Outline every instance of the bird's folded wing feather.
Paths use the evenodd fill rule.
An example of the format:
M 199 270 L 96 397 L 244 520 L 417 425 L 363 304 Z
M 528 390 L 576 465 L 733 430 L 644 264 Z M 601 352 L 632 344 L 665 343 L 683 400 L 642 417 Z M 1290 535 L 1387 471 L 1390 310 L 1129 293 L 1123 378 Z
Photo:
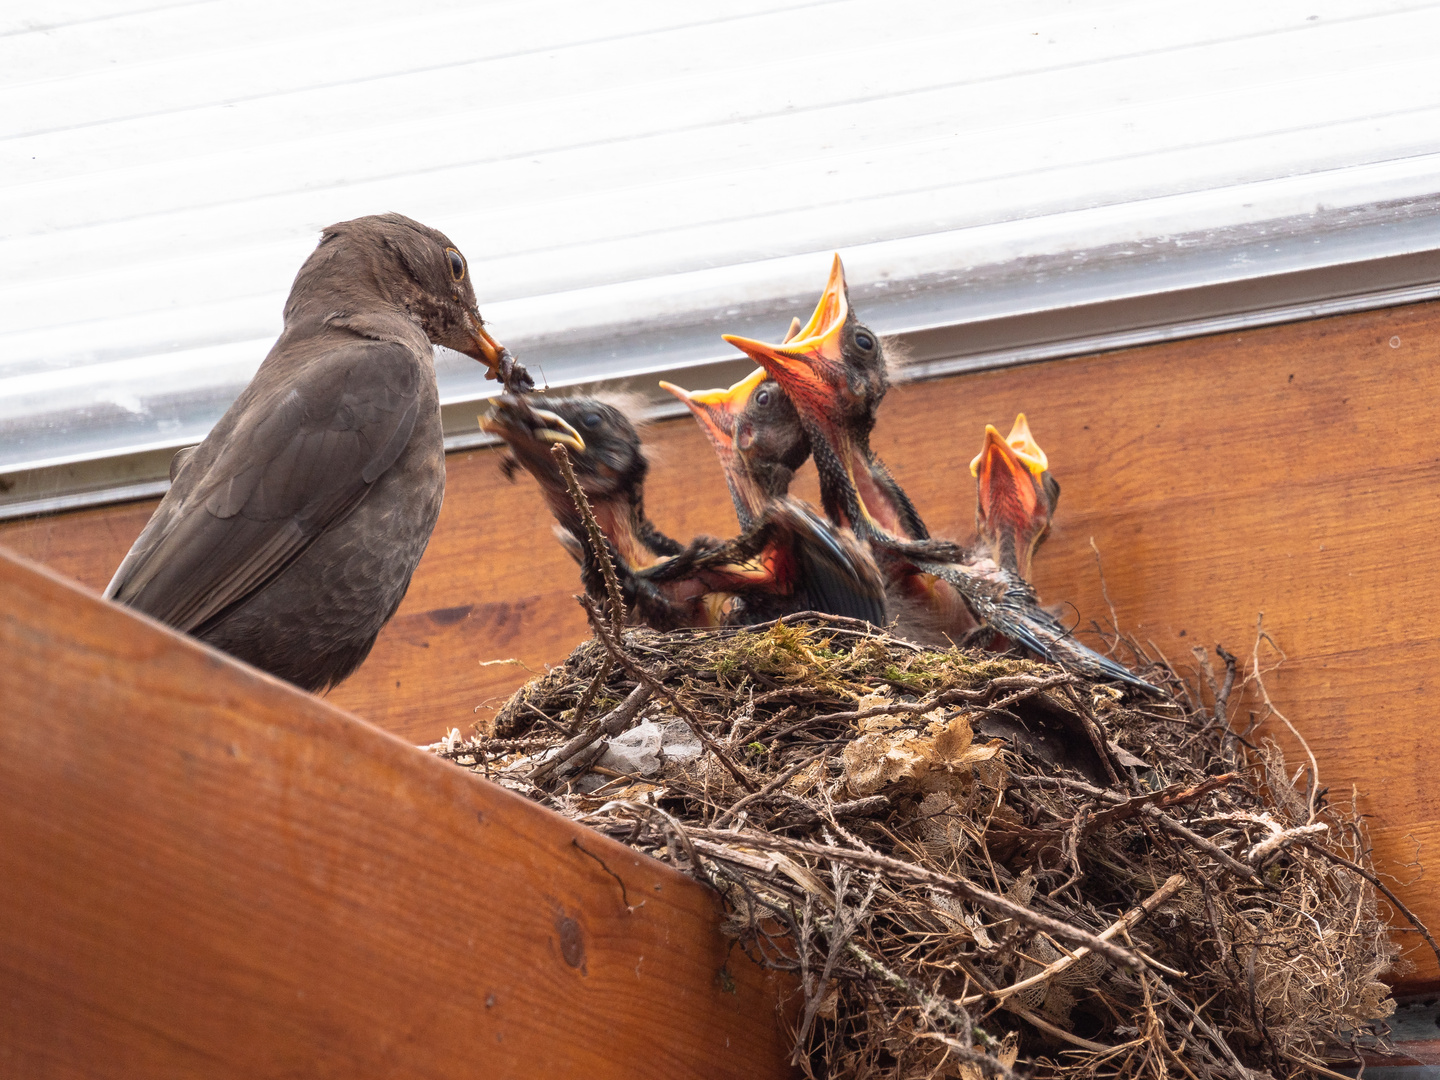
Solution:
M 883 582 L 861 551 L 842 542 L 829 525 L 796 501 L 787 499 L 772 502 L 758 523 L 742 536 L 720 544 L 695 545 L 649 572 L 654 580 L 701 582 L 706 592 L 729 592 L 741 595 L 752 592 L 804 596 L 806 606 L 837 615 L 869 620 L 879 625 L 886 621 Z
M 422 371 L 418 357 L 399 343 L 355 342 L 325 351 L 282 387 L 252 400 L 213 460 L 197 473 L 199 450 L 178 476 L 177 484 L 120 567 L 106 593 L 180 629 L 193 630 L 270 581 L 303 552 L 315 537 L 354 509 L 377 478 L 390 468 L 408 443 L 418 417 Z
M 977 618 L 992 629 L 1044 658 L 1092 677 L 1119 681 L 1152 692 L 1156 688 L 1114 660 L 1095 651 L 1076 639 L 1062 623 L 1042 607 L 1030 586 L 1018 575 L 986 559 L 973 562 L 938 562 L 916 557 L 913 564 L 922 571 L 940 577 L 955 587 Z M 927 550 L 940 551 L 931 541 L 907 546 L 911 554 Z

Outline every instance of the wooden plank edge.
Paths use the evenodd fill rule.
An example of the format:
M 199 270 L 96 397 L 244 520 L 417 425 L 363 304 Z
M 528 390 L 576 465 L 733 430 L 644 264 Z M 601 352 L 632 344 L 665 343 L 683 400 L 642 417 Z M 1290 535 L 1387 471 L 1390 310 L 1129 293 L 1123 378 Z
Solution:
M 715 896 L 695 882 L 208 647 L 110 602 L 0 548 L 0 881 L 0 1060 L 10 1075 L 364 1076 L 398 1071 L 410 1076 L 790 1076 L 776 1004 L 782 982 L 754 967 L 718 933 Z

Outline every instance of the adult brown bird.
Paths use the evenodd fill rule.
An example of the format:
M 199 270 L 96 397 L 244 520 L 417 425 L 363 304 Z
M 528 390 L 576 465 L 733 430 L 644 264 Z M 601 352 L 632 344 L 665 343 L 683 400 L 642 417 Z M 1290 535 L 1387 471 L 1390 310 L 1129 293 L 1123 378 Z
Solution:
M 255 376 L 203 442 L 175 462 L 172 487 L 118 569 L 105 594 L 310 691 L 343 681 L 363 660 L 402 599 L 431 534 L 443 499 L 445 468 L 432 343 L 445 345 L 486 363 L 489 375 L 517 388 L 530 386 L 529 376 L 482 326 L 465 258 L 445 235 L 397 213 L 332 224 L 298 272 L 284 309 L 284 329 Z
M 997 428 L 987 424 L 982 450 L 971 462 L 970 469 L 977 482 L 977 532 L 996 563 L 1030 581 L 1033 556 L 1049 530 L 1059 496 L 1060 486 L 1048 470 L 1048 459 L 1031 432 L 1025 413 L 1019 413 L 1008 436 L 1001 437 Z
M 657 629 L 757 622 L 799 611 L 814 610 L 877 622 L 884 621 L 883 583 L 851 539 L 836 535 L 825 522 L 798 503 L 784 499 L 766 507 L 754 525 L 729 542 L 703 536 L 683 546 L 663 534 L 646 516 L 643 490 L 648 467 L 638 433 L 623 412 L 611 404 L 587 398 L 548 399 L 533 395 L 525 397 L 501 396 L 484 425 L 505 439 L 512 458 L 506 470 L 522 467 L 534 475 L 561 528 L 563 543 L 581 563 L 583 585 L 592 597 L 603 601 L 606 586 L 588 545 L 581 519 L 563 482 L 551 448 L 558 442 L 569 448 L 574 473 L 606 539 L 628 609 L 634 620 Z
M 1014 571 L 948 540 L 933 540 L 912 503 L 870 445 L 876 413 L 889 385 L 886 359 L 878 336 L 858 320 L 850 304 L 841 261 L 838 254 L 812 318 L 793 339 L 776 346 L 728 334 L 723 337 L 764 367 L 791 398 L 809 437 L 820 478 L 823 503 L 832 520 L 849 528 L 872 549 L 894 592 L 925 613 L 942 638 L 958 642 L 984 626 L 1044 657 L 1098 677 L 1114 679 L 1145 688 L 1150 686 L 1122 666 L 1076 641 L 1053 615 L 1041 608 L 1029 584 Z

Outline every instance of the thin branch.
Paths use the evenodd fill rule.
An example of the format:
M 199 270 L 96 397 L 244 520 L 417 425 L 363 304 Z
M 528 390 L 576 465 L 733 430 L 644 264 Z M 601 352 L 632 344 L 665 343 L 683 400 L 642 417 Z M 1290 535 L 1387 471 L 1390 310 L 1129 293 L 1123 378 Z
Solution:
M 1309 840 L 1304 840 L 1305 846 L 1321 856 L 1358 874 L 1382 892 L 1395 909 L 1419 932 L 1440 961 L 1440 947 L 1432 936 L 1427 926 L 1412 913 L 1383 881 L 1379 876 L 1337 853 Z
M 1099 940 L 1108 940 L 1124 931 L 1134 928 L 1144 918 L 1174 896 L 1188 882 L 1184 874 L 1175 874 L 1138 905 L 1131 909 L 1098 935 Z M 983 1000 L 988 997 L 1001 1001 L 1017 993 L 1046 981 L 1072 966 L 1091 952 L 1088 947 L 1082 946 L 1069 955 L 1065 956 L 1051 964 L 1039 973 L 991 993 L 982 993 L 961 999 L 961 1005 L 969 1005 Z
M 733 832 L 710 829 L 694 829 L 693 834 L 709 840 L 783 852 L 806 854 L 817 858 L 840 861 L 867 868 L 885 871 L 893 877 L 972 901 L 1004 917 L 1060 939 L 1082 945 L 1125 967 L 1140 969 L 1144 963 L 1131 952 L 1086 930 L 1035 912 L 1021 904 L 960 878 L 930 870 L 913 863 L 875 853 L 837 847 L 752 831 Z
M 613 737 L 625 729 L 651 698 L 652 689 L 644 685 L 637 685 L 632 692 L 590 731 L 576 736 L 563 745 L 556 754 L 539 764 L 529 773 L 528 778 L 532 783 L 537 782 L 576 757 L 602 737 Z
M 624 625 L 625 609 L 622 593 L 613 563 L 609 555 L 608 544 L 596 520 L 589 502 L 575 476 L 567 449 L 564 445 L 557 443 L 552 448 L 552 455 L 555 459 L 567 489 L 585 527 L 590 546 L 600 568 L 608 592 L 612 625 L 617 629 Z
M 1263 627 L 1263 611 L 1257 618 L 1256 637 L 1252 653 L 1253 669 L 1250 678 L 1254 683 L 1269 714 L 1278 717 L 1301 747 L 1307 757 L 1310 771 L 1310 777 L 1307 794 L 1307 824 L 1314 823 L 1317 815 L 1316 801 L 1319 791 L 1319 774 L 1317 761 L 1307 741 L 1288 718 L 1274 706 L 1264 683 L 1259 651 L 1262 643 L 1267 643 L 1280 655 L 1276 667 L 1287 658 L 1285 653 Z
M 599 612 L 587 597 L 578 597 L 580 602 L 586 611 L 595 632 L 609 652 L 631 676 L 670 703 L 676 710 L 702 744 L 747 791 L 754 792 L 757 786 L 709 735 L 699 717 L 673 692 L 628 655 L 605 627 Z

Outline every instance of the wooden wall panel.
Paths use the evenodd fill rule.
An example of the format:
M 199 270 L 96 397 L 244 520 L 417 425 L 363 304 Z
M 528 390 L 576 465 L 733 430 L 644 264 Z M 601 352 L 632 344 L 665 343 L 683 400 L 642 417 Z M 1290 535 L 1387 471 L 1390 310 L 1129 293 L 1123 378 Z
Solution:
M 1290 660 L 1267 680 L 1275 702 L 1309 738 L 1333 796 L 1357 788 L 1382 861 L 1433 925 L 1440 926 L 1440 897 L 1416 863 L 1440 865 L 1440 771 L 1430 744 L 1428 694 L 1440 665 L 1434 622 L 1440 579 L 1429 558 L 1440 521 L 1440 456 L 1433 435 L 1440 384 L 1440 304 L 1424 304 L 897 387 L 887 403 L 874 441 L 937 534 L 969 535 L 973 518 L 973 483 L 966 468 L 986 421 L 1003 426 L 1025 409 L 1064 489 L 1053 534 L 1037 561 L 1037 584 L 1047 602 L 1071 604 L 1082 627 L 1107 615 L 1090 538 L 1102 553 L 1109 592 L 1122 627 L 1184 665 L 1194 644 L 1249 653 L 1259 612 Z M 512 485 L 500 478 L 493 451 L 451 455 L 448 494 L 441 522 L 407 600 L 365 666 L 331 700 L 411 739 L 426 741 L 492 707 L 528 674 L 518 667 L 479 664 L 513 656 L 535 670 L 562 658 L 585 630 L 570 596 L 577 582 L 528 478 Z M 655 425 L 648 434 L 657 459 L 647 497 L 657 522 L 679 536 L 733 527 L 720 474 L 697 428 L 688 420 Z M 0 541 L 93 585 L 102 585 L 149 513 L 139 505 L 16 524 L 0 529 Z M 1416 951 L 1416 980 L 1440 978 L 1434 962 Z M 813 473 L 808 467 L 799 491 L 814 497 Z
M 9 1077 L 652 1077 L 785 1077 L 787 1052 L 775 1011 L 778 986 L 720 937 L 714 894 L 688 879 L 301 692 L 138 616 L 85 595 L 59 578 L 0 554 L 0 929 L 0 1074 Z

